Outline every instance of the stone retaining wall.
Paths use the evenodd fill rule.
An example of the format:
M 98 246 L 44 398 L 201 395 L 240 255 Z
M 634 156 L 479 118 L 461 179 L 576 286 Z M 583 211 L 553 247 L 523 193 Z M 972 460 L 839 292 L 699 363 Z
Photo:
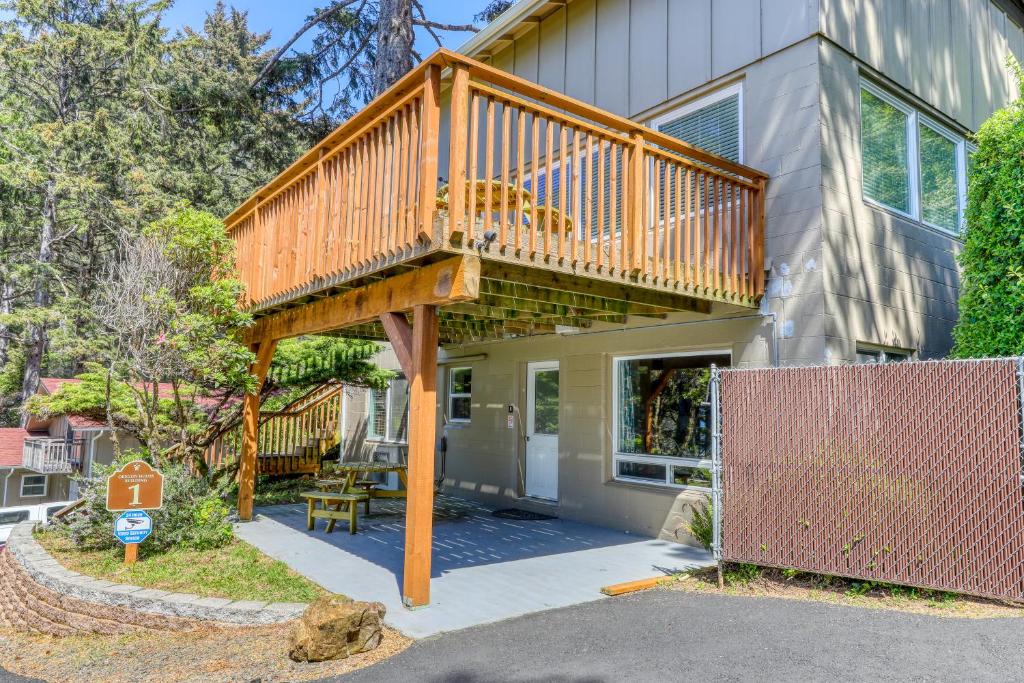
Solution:
M 273 603 L 209 598 L 108 582 L 66 570 L 33 539 L 33 522 L 23 522 L 13 529 L 7 543 L 7 550 L 0 555 L 0 616 L 16 629 L 59 635 L 81 632 L 116 634 L 140 629 L 174 631 L 194 628 L 201 622 L 241 625 L 258 625 L 282 622 L 300 616 L 307 605 L 303 603 Z

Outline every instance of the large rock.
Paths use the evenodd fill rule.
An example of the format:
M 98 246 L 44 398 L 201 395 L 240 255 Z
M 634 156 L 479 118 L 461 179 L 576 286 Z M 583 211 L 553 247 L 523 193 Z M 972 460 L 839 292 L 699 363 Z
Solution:
M 343 596 L 322 596 L 309 606 L 293 628 L 291 635 L 289 657 L 295 661 L 316 662 L 344 658 L 357 653 L 372 650 L 380 645 L 383 635 L 383 618 L 387 608 L 379 602 L 359 602 Z

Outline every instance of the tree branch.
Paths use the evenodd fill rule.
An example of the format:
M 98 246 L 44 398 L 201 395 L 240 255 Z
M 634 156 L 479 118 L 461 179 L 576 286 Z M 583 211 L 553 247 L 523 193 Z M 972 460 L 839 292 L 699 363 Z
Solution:
M 479 28 L 471 24 L 465 24 L 461 25 L 453 24 L 446 24 L 423 19 L 412 19 L 413 26 L 414 25 L 448 31 L 454 31 L 479 32 Z
M 250 85 L 250 89 L 254 89 L 270 72 L 294 43 L 309 30 L 337 11 L 353 4 L 358 0 L 345 0 L 324 10 L 317 14 L 308 21 L 275 53 Z

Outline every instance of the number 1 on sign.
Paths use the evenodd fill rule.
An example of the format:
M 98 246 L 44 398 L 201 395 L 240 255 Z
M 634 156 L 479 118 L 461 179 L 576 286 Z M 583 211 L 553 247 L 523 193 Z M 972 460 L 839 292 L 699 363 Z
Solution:
M 129 505 L 140 505 L 140 490 L 141 484 L 136 484 L 128 487 L 132 492 L 132 497 Z

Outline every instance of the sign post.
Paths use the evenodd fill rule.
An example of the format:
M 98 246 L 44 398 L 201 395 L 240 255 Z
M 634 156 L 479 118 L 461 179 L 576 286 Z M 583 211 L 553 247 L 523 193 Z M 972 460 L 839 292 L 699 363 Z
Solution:
M 124 511 L 115 521 L 114 534 L 125 546 L 125 564 L 130 565 L 136 561 L 138 553 L 138 544 L 145 540 L 152 532 L 152 518 L 144 511 L 158 509 L 162 506 L 163 484 L 163 475 L 144 461 L 137 460 L 127 464 L 108 477 L 106 507 L 108 511 Z

